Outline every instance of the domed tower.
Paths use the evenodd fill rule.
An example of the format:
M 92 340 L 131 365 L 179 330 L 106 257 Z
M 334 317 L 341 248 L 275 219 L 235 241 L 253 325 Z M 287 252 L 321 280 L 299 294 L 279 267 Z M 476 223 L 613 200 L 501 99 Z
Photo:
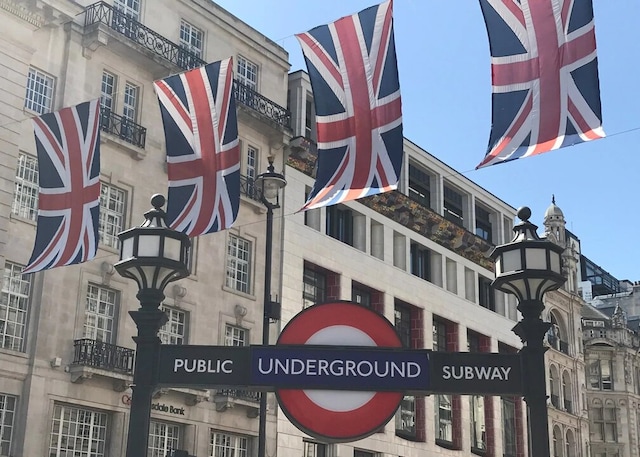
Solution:
M 551 204 L 547 209 L 544 216 L 544 235 L 547 239 L 564 248 L 565 250 L 562 255 L 563 268 L 563 272 L 568 281 L 562 286 L 567 291 L 576 293 L 578 289 L 579 265 L 579 253 L 569 237 L 567 237 L 566 226 L 566 221 L 562 210 L 556 205 L 555 196 L 552 196 L 552 200 Z
M 561 246 L 566 248 L 566 232 L 565 234 L 566 223 L 563 212 L 555 203 L 555 196 L 553 195 L 551 204 L 547 209 L 544 216 L 544 224 L 545 234 L 548 239 Z M 550 233 L 553 236 L 549 236 Z

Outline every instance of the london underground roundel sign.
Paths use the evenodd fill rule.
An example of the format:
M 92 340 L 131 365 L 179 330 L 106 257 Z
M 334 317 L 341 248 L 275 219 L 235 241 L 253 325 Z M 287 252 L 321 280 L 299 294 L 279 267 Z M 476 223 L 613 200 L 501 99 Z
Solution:
M 374 433 L 386 424 L 394 415 L 403 397 L 402 392 L 368 392 L 354 391 L 277 389 L 276 394 L 281 408 L 290 421 L 304 432 L 321 439 L 336 442 L 347 442 L 363 438 Z M 402 344 L 392 324 L 381 315 L 363 306 L 349 302 L 333 302 L 313 306 L 304 310 L 293 318 L 284 328 L 277 341 L 277 345 L 298 345 L 302 344 L 352 346 L 372 346 L 392 348 L 401 348 Z M 345 370 L 335 370 L 337 375 L 346 375 Z

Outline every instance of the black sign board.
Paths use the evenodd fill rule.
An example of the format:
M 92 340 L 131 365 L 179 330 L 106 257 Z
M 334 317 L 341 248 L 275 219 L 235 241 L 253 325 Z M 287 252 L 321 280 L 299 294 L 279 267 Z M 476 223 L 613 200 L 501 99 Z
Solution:
M 199 386 L 205 388 L 228 386 L 232 387 L 245 385 L 250 378 L 250 347 L 210 346 L 186 345 L 161 345 L 158 368 L 158 385 L 162 386 L 183 387 Z
M 458 353 L 434 351 L 429 354 L 430 366 L 430 391 L 435 393 L 458 394 L 519 395 L 523 393 L 522 379 L 521 358 L 519 354 L 475 353 Z

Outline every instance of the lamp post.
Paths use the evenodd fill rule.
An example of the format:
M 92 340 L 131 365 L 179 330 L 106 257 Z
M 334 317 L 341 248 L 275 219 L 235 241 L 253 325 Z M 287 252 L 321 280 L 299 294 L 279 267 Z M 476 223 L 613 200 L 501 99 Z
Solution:
M 269 327 L 271 319 L 278 319 L 280 315 L 280 309 L 277 302 L 271 302 L 271 276 L 273 232 L 273 210 L 280 207 L 279 202 L 279 190 L 285 187 L 287 183 L 283 175 L 274 171 L 273 156 L 268 156 L 269 165 L 266 172 L 256 176 L 256 188 L 260 193 L 261 201 L 267 210 L 266 227 L 265 254 L 264 289 L 263 308 L 262 345 L 269 345 Z M 265 457 L 266 441 L 267 392 L 260 393 L 259 418 L 258 445 L 258 457 Z
M 550 457 L 546 383 L 546 375 L 544 338 L 551 325 L 541 319 L 541 314 L 544 309 L 543 297 L 546 292 L 558 289 L 566 280 L 562 273 L 561 256 L 563 248 L 547 240 L 540 239 L 536 233 L 537 227 L 528 221 L 532 213 L 528 207 L 521 207 L 516 214 L 522 221 L 513 228 L 514 239 L 509 243 L 495 247 L 491 254 L 496 266 L 496 277 L 492 284 L 497 290 L 516 295 L 519 302 L 517 309 L 521 312 L 522 318 L 512 330 L 519 336 L 524 345 L 520 352 L 523 374 L 526 383 L 523 387 L 528 410 L 530 457 Z
M 160 328 L 167 320 L 165 313 L 159 309 L 164 297 L 163 291 L 168 283 L 189 276 L 190 241 L 187 235 L 166 227 L 165 213 L 162 209 L 166 200 L 162 195 L 156 194 L 151 199 L 152 209 L 145 213 L 145 220 L 141 226 L 132 228 L 118 234 L 120 242 L 120 261 L 113 265 L 120 275 L 136 281 L 139 290 L 136 296 L 140 303 L 139 310 L 129 312 L 137 327 L 138 335 L 133 338 L 136 344 L 136 356 L 132 389 L 126 457 L 143 457 L 147 455 L 152 395 L 155 384 L 160 343 L 157 333 Z

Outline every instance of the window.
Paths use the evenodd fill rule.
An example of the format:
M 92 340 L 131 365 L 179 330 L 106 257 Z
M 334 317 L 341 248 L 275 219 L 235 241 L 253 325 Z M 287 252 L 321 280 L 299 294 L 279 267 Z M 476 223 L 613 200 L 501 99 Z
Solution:
M 463 226 L 463 198 L 461 194 L 446 185 L 444 187 L 444 218 L 458 225 Z
M 235 347 L 245 346 L 248 344 L 247 331 L 246 329 L 236 326 L 226 324 L 225 329 L 225 346 L 237 346 Z
M 227 252 L 226 286 L 238 291 L 248 294 L 251 293 L 251 288 L 250 275 L 252 243 L 250 241 L 232 234 L 230 234 L 228 239 Z
M 24 342 L 26 330 L 26 323 L 29 306 L 29 297 L 31 285 L 30 280 L 31 275 L 22 275 L 24 267 L 6 260 L 5 265 L 3 281 L 0 299 L 0 347 L 7 349 L 18 351 L 24 351 Z
M 114 5 L 115 9 L 136 20 L 139 20 L 140 12 L 140 0 L 114 0 Z
M 102 457 L 106 455 L 105 447 L 107 435 L 108 417 L 106 413 L 60 405 L 55 405 L 48 457 L 68 457 L 72 456 L 93 457 Z
M 149 437 L 147 457 L 166 457 L 173 449 L 179 449 L 180 431 L 180 426 L 172 424 L 154 421 L 152 420 L 150 423 Z
M 479 206 L 477 204 L 475 207 L 476 223 L 476 227 L 475 234 L 481 238 L 491 243 L 492 241 L 492 226 L 490 220 L 490 212 Z
M 353 247 L 353 212 L 348 208 L 341 205 L 326 206 L 326 234 Z
M 617 434 L 616 411 L 615 407 L 591 407 L 589 413 L 591 420 L 591 438 L 596 441 L 613 442 L 617 442 Z
M 397 303 L 396 302 L 394 312 L 394 316 L 396 331 L 401 340 L 404 347 L 407 348 L 412 348 L 411 333 L 411 309 L 407 306 Z
M 249 447 L 250 439 L 248 436 L 232 434 L 211 430 L 210 435 L 209 457 L 247 457 Z
M 114 326 L 116 314 L 117 298 L 117 292 L 94 284 L 89 284 L 87 290 L 84 329 L 83 337 L 101 342 L 112 344 L 114 340 Z
M 492 311 L 495 311 L 495 293 L 493 288 L 491 285 L 491 280 L 482 276 L 478 275 L 478 279 L 479 305 Z
M 39 190 L 38 177 L 38 163 L 36 158 L 26 154 L 20 153 L 18 159 L 15 181 L 15 192 L 11 212 L 17 216 L 35 221 L 37 217 L 38 197 Z
M 515 457 L 517 454 L 517 443 L 516 432 L 517 434 L 516 408 L 515 401 L 511 398 L 502 397 L 502 418 L 503 424 L 502 428 L 503 448 L 503 455 L 506 457 Z
M 99 226 L 100 242 L 105 245 L 115 249 L 119 247 L 118 233 L 123 232 L 125 212 L 126 195 L 124 191 L 103 182 L 101 184 Z
M 409 196 L 412 200 L 416 201 L 422 205 L 429 208 L 431 207 L 430 200 L 431 200 L 430 187 L 430 175 L 417 166 L 410 163 L 409 166 Z
M 187 315 L 184 311 L 174 308 L 162 306 L 162 311 L 164 311 L 168 318 L 168 320 L 160 330 L 158 336 L 160 337 L 162 344 L 185 344 L 185 335 Z
M 256 176 L 257 176 L 256 170 L 257 166 L 258 152 L 257 148 L 249 145 L 247 149 L 246 164 L 246 172 L 248 187 L 248 195 L 252 197 L 255 193 L 254 189 Z
M 10 455 L 13 426 L 16 408 L 17 398 L 13 396 L 4 394 L 0 394 L 0 455 L 6 456 Z
M 314 115 L 313 108 L 313 103 L 312 99 L 307 98 L 305 105 L 305 137 L 313 140 L 315 137 L 315 132 L 312 127 Z
M 434 395 L 435 407 L 436 442 L 443 442 L 449 444 L 453 444 L 453 430 L 452 399 L 452 395 Z
M 202 58 L 203 44 L 203 32 L 191 24 L 183 20 L 182 19 L 180 27 L 180 36 L 179 43 L 181 47 L 196 55 L 198 58 Z
M 367 307 L 371 307 L 371 292 L 368 290 L 352 282 L 352 301 Z
M 123 108 L 122 117 L 130 121 L 136 122 L 137 118 L 138 97 L 139 91 L 139 87 L 128 82 L 127 82 L 124 89 Z
M 303 447 L 304 445 L 303 453 L 303 457 L 327 457 L 327 446 L 328 445 L 309 441 L 303 441 Z
M 469 397 L 470 401 L 470 406 L 471 418 L 470 422 L 471 432 L 471 450 L 483 452 L 486 450 L 486 428 L 484 408 L 484 397 L 479 395 L 472 395 Z
M 315 304 L 324 302 L 326 299 L 326 277 L 324 273 L 305 267 L 303 275 L 303 307 L 306 308 Z
M 396 415 L 396 423 L 395 425 L 396 435 L 413 440 L 416 436 L 416 398 L 413 396 L 404 396 L 401 401 L 400 406 Z
M 592 389 L 602 390 L 606 390 L 608 391 L 613 390 L 612 368 L 612 364 L 611 360 L 604 359 L 590 362 L 589 365 L 589 381 Z
M 51 112 L 52 108 L 54 85 L 54 80 L 51 76 L 32 67 L 29 70 L 26 91 L 25 102 L 24 107 L 39 114 Z
M 429 281 L 431 280 L 430 267 L 430 250 L 416 243 L 412 242 L 410 246 L 410 255 L 411 273 L 420 278 Z
M 433 351 L 447 351 L 447 339 L 446 335 L 447 331 L 447 327 L 446 323 L 437 319 L 433 319 Z
M 101 90 L 100 105 L 102 110 L 106 112 L 112 112 L 114 109 L 114 97 L 116 89 L 116 84 L 117 78 L 114 74 L 104 71 L 103 70 L 101 85 Z
M 357 449 L 354 449 L 353 456 L 354 457 L 375 457 L 375 453 L 374 452 Z
M 237 64 L 236 79 L 240 81 L 240 82 L 254 90 L 257 90 L 258 66 L 254 63 L 241 56 L 237 56 Z

